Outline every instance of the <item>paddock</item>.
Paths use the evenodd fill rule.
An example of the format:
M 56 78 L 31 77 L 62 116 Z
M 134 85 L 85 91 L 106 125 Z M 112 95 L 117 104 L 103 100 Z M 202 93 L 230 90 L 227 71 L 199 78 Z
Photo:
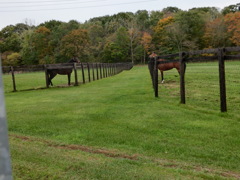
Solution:
M 221 112 L 226 112 L 227 108 L 226 77 L 232 74 L 226 75 L 226 69 L 228 73 L 231 73 L 231 66 L 226 67 L 226 64 L 233 60 L 238 62 L 240 59 L 239 53 L 240 47 L 227 47 L 229 48 L 210 49 L 188 52 L 182 52 L 168 55 L 160 56 L 160 58 L 167 58 L 167 61 L 162 62 L 158 62 L 156 58 L 149 61 L 148 67 L 150 71 L 150 75 L 152 80 L 152 84 L 154 89 L 155 98 L 159 96 L 159 91 L 158 72 L 157 68 L 160 63 L 176 62 L 180 62 L 180 81 L 179 79 L 180 103 L 185 105 L 187 97 L 186 92 L 189 90 L 186 90 L 186 77 L 189 71 L 188 64 L 193 63 L 199 62 L 200 64 L 205 63 L 212 63 L 212 68 L 209 68 L 209 66 L 205 66 L 205 69 L 201 72 L 205 77 L 202 78 L 206 80 L 199 84 L 206 84 L 210 82 L 207 80 L 213 76 L 209 74 L 214 74 L 213 77 L 215 77 L 215 83 L 210 83 L 209 86 L 212 87 L 208 92 L 214 96 L 217 94 L 220 98 L 214 101 L 219 102 Z M 240 83 L 237 79 L 232 81 L 237 85 Z M 238 78 L 238 73 L 235 72 L 238 70 L 233 70 Z M 215 84 L 218 83 L 218 86 L 212 86 L 212 84 Z M 187 62 L 187 69 L 185 74 L 185 68 Z M 209 98 L 203 97 L 207 102 L 208 99 Z M 192 76 L 196 77 L 196 73 Z M 195 87 L 189 87 L 190 89 Z

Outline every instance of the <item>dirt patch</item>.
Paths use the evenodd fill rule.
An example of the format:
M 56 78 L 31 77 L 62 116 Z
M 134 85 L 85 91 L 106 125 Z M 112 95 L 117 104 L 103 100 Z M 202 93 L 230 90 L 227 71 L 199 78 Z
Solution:
M 47 146 L 60 149 L 71 150 L 76 150 L 94 154 L 99 154 L 104 155 L 108 157 L 115 158 L 122 158 L 132 160 L 138 160 L 140 155 L 130 155 L 119 152 L 112 150 L 103 149 L 99 149 L 92 147 L 80 145 L 75 145 L 59 144 L 55 142 L 37 138 L 23 136 L 11 134 L 9 136 L 13 138 L 19 139 L 23 141 L 34 142 L 38 142 L 42 143 Z M 240 179 L 240 173 L 236 172 L 229 171 L 225 171 L 221 169 L 216 169 L 206 168 L 201 166 L 197 166 L 193 164 L 185 163 L 178 162 L 173 160 L 155 159 L 150 160 L 151 158 L 152 157 L 148 157 L 140 156 L 143 158 L 157 164 L 158 165 L 166 168 L 173 169 L 180 169 L 190 171 L 194 171 L 196 172 L 208 174 L 220 176 L 227 178 L 229 178 Z
M 133 160 L 137 160 L 137 155 L 131 155 L 133 156 L 129 155 L 123 154 L 116 152 L 104 149 L 95 149 L 91 147 L 84 146 L 78 145 L 59 145 L 55 144 L 53 145 L 49 145 L 49 146 L 61 149 L 76 150 L 78 150 L 90 153 L 97 154 L 102 154 L 108 157 L 117 158 L 123 158 Z
M 190 170 L 198 172 L 203 173 L 209 174 L 216 175 L 228 178 L 240 179 L 240 173 L 228 171 L 224 171 L 220 169 L 219 170 L 217 169 L 206 168 L 204 167 L 186 164 L 184 164 L 177 162 L 167 160 L 163 160 L 159 159 L 161 160 L 155 160 L 155 162 L 161 166 L 173 169 L 177 169 Z
M 136 160 L 138 159 L 137 155 L 129 155 L 121 153 L 114 151 L 112 151 L 104 149 L 98 149 L 91 147 L 79 145 L 73 145 L 59 144 L 49 141 L 35 138 L 10 134 L 12 135 L 8 135 L 11 137 L 23 140 L 24 141 L 34 142 L 39 142 L 43 143 L 48 146 L 60 149 L 75 150 L 79 150 L 85 152 L 96 154 L 100 154 L 104 155 L 108 157 L 117 158 L 122 158 L 132 160 Z

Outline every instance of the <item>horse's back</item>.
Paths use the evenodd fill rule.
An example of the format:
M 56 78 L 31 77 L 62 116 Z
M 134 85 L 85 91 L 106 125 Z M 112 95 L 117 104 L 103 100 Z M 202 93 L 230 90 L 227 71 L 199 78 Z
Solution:
M 178 71 L 180 68 L 180 63 L 178 62 L 170 62 L 168 63 L 163 63 L 158 65 L 158 69 L 162 71 L 165 71 L 170 70 L 174 68 L 176 68 Z M 160 59 L 157 61 L 162 62 L 167 61 L 163 59 Z

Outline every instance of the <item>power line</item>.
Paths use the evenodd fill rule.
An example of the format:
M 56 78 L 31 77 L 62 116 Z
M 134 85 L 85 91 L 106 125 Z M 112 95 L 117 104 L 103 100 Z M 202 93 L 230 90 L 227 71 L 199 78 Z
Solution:
M 97 5 L 86 6 L 72 7 L 57 8 L 47 9 L 38 9 L 32 10 L 34 9 L 18 10 L 0 10 L 0 14 L 2 12 L 21 12 L 36 11 L 44 11 L 55 10 L 53 11 L 58 10 L 62 10 L 73 9 L 94 8 L 107 7 L 112 6 L 127 5 L 133 4 L 144 3 L 149 2 L 158 1 L 160 0 L 144 0 L 140 1 L 131 2 L 123 3 L 117 3 L 113 4 Z
M 109 1 L 107 0 L 91 0 L 93 1 L 78 2 L 67 2 L 63 1 L 57 2 L 57 5 L 55 0 L 54 2 L 56 3 L 52 4 L 53 3 L 49 4 L 43 4 L 41 1 L 41 4 L 35 5 L 25 5 L 11 6 L 6 6 L 1 8 L 11 8 L 26 7 L 34 7 L 38 6 L 36 7 L 43 6 L 49 6 L 53 5 L 55 6 L 59 5 L 74 4 L 80 4 L 91 3 L 96 2 Z
M 5 2 L 1 2 L 1 4 L 27 4 L 25 3 L 31 4 L 40 3 L 44 3 L 59 2 L 63 2 L 76 1 L 80 1 L 78 0 L 44 0 L 42 1 L 16 1 L 12 2 L 14 1 L 8 2 L 10 1 Z

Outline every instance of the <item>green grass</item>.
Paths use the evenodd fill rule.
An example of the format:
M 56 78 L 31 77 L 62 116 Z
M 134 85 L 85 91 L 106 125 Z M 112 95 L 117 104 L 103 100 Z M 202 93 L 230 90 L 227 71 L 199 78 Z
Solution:
M 46 88 L 45 73 L 46 72 L 30 72 L 28 73 L 21 74 L 19 73 L 15 73 L 15 77 L 16 87 L 17 91 L 21 91 L 37 89 L 41 89 Z M 54 87 L 60 87 L 67 86 L 68 80 L 68 79 L 67 75 L 56 75 L 52 81 Z M 4 84 L 5 88 L 5 92 L 12 92 L 13 90 L 12 74 L 6 74 L 3 76 L 3 80 L 7 83 Z M 91 82 L 93 79 L 97 80 L 97 71 L 95 67 L 94 71 L 91 67 L 90 70 L 90 78 L 89 76 L 88 69 L 84 67 L 84 73 L 85 83 L 89 83 L 89 77 Z M 82 71 L 79 67 L 79 69 L 77 69 L 77 76 L 79 84 L 83 84 L 83 78 Z M 105 77 L 106 73 L 106 70 L 109 74 L 110 69 L 105 69 L 104 73 L 105 73 L 103 76 L 103 69 L 102 72 L 102 77 L 100 74 L 100 69 L 98 69 L 98 78 L 100 79 Z M 75 81 L 74 71 L 71 75 L 71 84 L 74 85 Z M 94 72 L 94 76 L 93 78 L 93 74 Z
M 14 92 L 5 92 L 6 100 L 11 152 L 14 176 L 17 179 L 226 179 L 235 179 L 240 178 L 240 137 L 239 130 L 240 126 L 239 103 L 239 62 L 229 62 L 226 67 L 227 75 L 228 107 L 228 113 L 220 113 L 218 91 L 218 71 L 215 63 L 188 64 L 186 76 L 187 104 L 183 105 L 179 104 L 179 78 L 176 70 L 172 70 L 165 73 L 165 84 L 159 84 L 159 98 L 154 98 L 153 91 L 147 66 L 134 67 L 131 71 L 125 71 L 119 75 L 75 87 L 65 88 L 54 88 L 32 91 Z M 40 81 L 42 77 L 41 73 L 35 73 L 35 81 Z M 5 88 L 10 80 L 4 76 Z M 29 85 L 33 82 L 29 81 Z

